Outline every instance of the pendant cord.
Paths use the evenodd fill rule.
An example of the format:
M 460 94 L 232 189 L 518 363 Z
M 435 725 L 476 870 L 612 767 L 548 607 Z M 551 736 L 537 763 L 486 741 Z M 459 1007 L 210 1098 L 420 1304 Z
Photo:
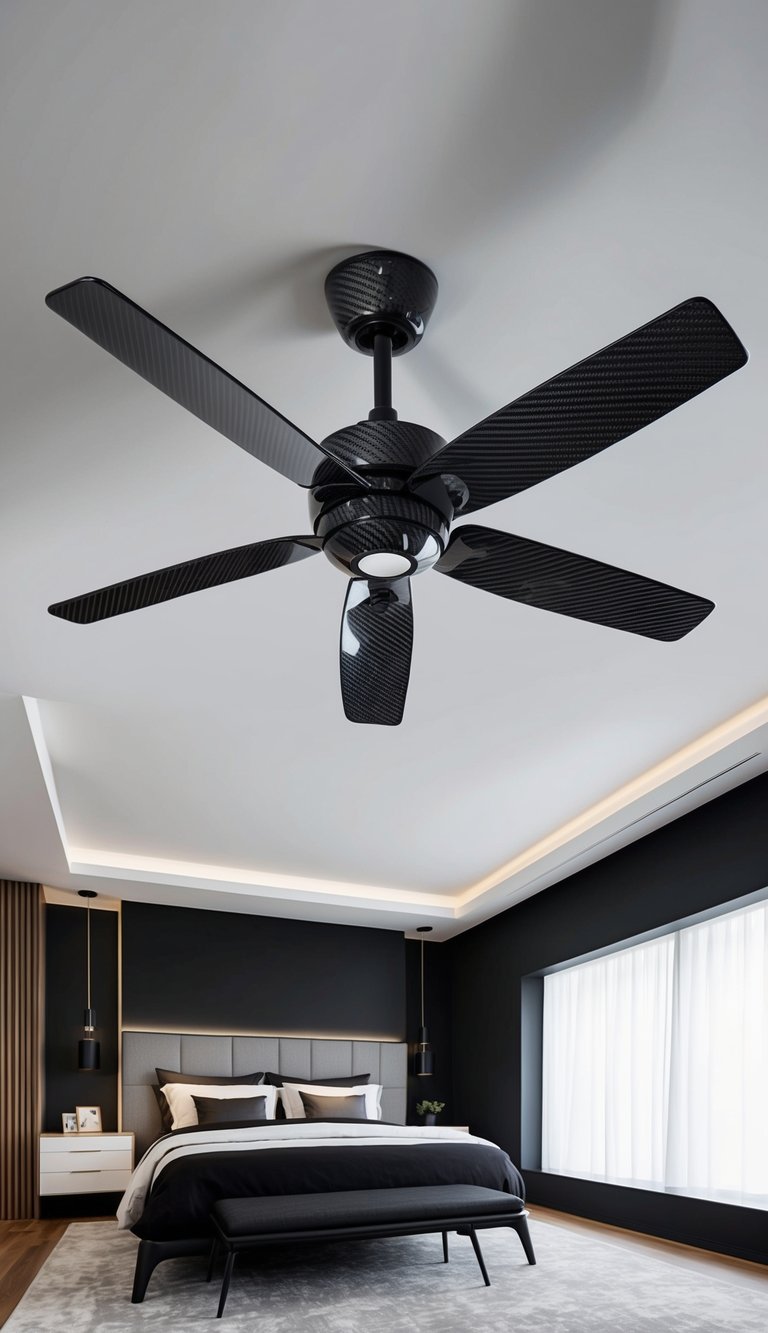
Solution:
M 422 937 L 421 944 L 421 1028 L 424 1029 L 424 940 Z
M 90 922 L 90 900 L 87 900 L 87 1007 L 90 1012 L 91 1006 L 91 945 Z

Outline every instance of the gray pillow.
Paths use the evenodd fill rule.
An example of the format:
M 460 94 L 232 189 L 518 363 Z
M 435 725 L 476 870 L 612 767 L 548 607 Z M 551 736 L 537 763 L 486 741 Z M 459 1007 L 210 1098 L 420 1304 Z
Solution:
M 198 1117 L 198 1124 L 202 1126 L 247 1121 L 266 1120 L 266 1100 L 265 1095 L 231 1099 L 208 1097 L 199 1097 L 192 1094 Z
M 362 1120 L 367 1120 L 365 1095 L 350 1095 L 335 1097 L 324 1095 L 314 1095 L 300 1091 L 300 1095 L 305 1111 L 306 1118 L 342 1118 Z
M 158 1086 L 152 1085 L 160 1112 L 163 1130 L 166 1134 L 172 1131 L 173 1119 L 166 1099 L 162 1092 L 162 1085 L 168 1083 L 196 1084 L 201 1085 L 219 1085 L 242 1084 L 247 1086 L 264 1084 L 265 1076 L 263 1071 L 237 1076 L 207 1076 L 187 1074 L 176 1071 L 156 1067 Z

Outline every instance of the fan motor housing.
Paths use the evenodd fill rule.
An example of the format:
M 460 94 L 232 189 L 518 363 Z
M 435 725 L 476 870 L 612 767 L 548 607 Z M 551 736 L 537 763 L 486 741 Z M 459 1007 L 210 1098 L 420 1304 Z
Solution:
M 336 431 L 322 441 L 330 453 L 369 478 L 375 474 L 390 477 L 400 477 L 403 482 L 420 466 L 442 450 L 446 440 L 429 428 L 416 423 L 396 419 L 360 421 Z M 313 480 L 313 491 L 316 492 L 326 484 L 336 482 L 359 494 L 349 476 L 329 458 L 319 465 Z
M 444 445 L 441 436 L 414 423 L 395 421 L 365 421 L 339 431 L 327 438 L 337 455 L 342 454 L 366 478 L 367 488 L 357 487 L 346 474 L 329 462 L 321 467 L 310 495 L 309 507 L 315 533 L 323 540 L 323 552 L 335 566 L 351 577 L 387 580 L 396 575 L 375 570 L 396 569 L 399 576 L 419 573 L 433 566 L 444 552 L 455 505 L 441 477 L 429 479 L 412 492 L 408 487 L 408 479 L 415 469 Z M 395 559 L 372 559 L 389 556 Z
M 381 489 L 336 503 L 322 512 L 316 525 L 316 534 L 323 539 L 323 552 L 333 564 L 348 575 L 374 579 L 420 573 L 434 565 L 443 553 L 448 538 L 449 524 L 444 515 L 431 505 L 416 497 L 400 491 Z M 396 561 L 375 561 L 372 557 L 395 557 Z

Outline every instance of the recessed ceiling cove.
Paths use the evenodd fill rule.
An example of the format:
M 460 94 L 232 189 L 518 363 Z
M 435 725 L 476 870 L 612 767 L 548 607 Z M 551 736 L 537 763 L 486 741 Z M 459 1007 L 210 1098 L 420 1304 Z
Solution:
M 768 548 L 768 466 L 764 449 L 768 186 L 763 168 L 768 14 L 759 0 L 744 0 L 738 26 L 715 0 L 486 4 L 392 1 L 385 26 L 370 6 L 297 0 L 257 10 L 245 0 L 163 6 L 75 0 L 56 14 L 36 0 L 0 12 L 0 144 L 6 248 L 0 360 L 0 623 L 0 736 L 8 785 L 1 871 L 74 889 L 104 883 L 117 893 L 190 894 L 199 905 L 309 913 L 403 928 L 429 920 L 449 933 L 470 923 L 468 893 L 491 915 L 520 890 L 572 869 L 586 811 L 608 832 L 632 821 L 610 803 L 650 773 L 645 812 L 692 788 L 673 813 L 751 775 L 761 764 L 768 630 L 763 614 Z M 534 484 L 508 484 L 515 443 L 506 430 L 531 398 L 603 348 L 618 350 L 671 316 L 713 321 L 729 356 L 694 355 L 696 373 L 710 378 L 572 466 L 545 468 Z M 253 450 L 143 381 L 45 309 L 44 294 L 92 272 L 135 303 L 238 385 L 254 385 L 288 477 Z M 388 402 L 389 355 L 347 355 L 324 296 L 327 275 L 370 252 L 416 257 L 441 286 L 431 314 L 406 356 L 395 341 L 417 335 L 360 324 L 382 308 L 351 311 L 348 339 L 388 338 L 395 356 Z M 243 549 L 272 566 L 262 576 L 221 580 L 209 566 L 200 590 L 81 626 L 47 612 L 97 590 Z M 671 643 L 582 614 L 605 596 L 604 573 L 623 578 L 621 605 L 652 585 L 692 619 Z M 423 456 L 366 457 L 360 441 L 414 422 L 422 433 Z M 384 541 L 359 541 L 369 504 L 429 505 L 426 528 L 403 510 Z M 689 384 L 691 332 L 676 323 L 666 366 Z M 37 699 L 49 785 L 21 698 Z M 332 502 L 366 511 L 332 530 L 356 540 L 331 544 Z M 567 414 L 537 450 L 571 449 Z M 436 540 L 425 548 L 401 542 L 408 522 Z M 327 494 L 313 486 L 317 466 L 333 470 Z M 54 783 L 64 843 L 49 798 Z

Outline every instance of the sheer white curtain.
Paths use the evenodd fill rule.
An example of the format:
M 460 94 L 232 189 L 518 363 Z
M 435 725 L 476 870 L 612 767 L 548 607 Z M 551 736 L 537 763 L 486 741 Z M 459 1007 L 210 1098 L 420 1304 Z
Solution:
M 768 1195 L 768 1135 L 765 1129 L 768 1106 L 768 904 L 759 904 L 544 978 L 542 1167 L 547 1170 L 659 1185 L 695 1192 Z
M 664 1130 L 668 1085 L 670 1016 L 674 938 L 668 936 L 544 978 L 542 1166 L 544 1170 L 648 1181 L 658 1181 L 663 1175 L 665 1148 Z
M 706 1191 L 768 1195 L 768 905 L 763 904 L 680 931 L 677 937 L 678 964 L 675 970 L 669 1112 L 665 1183 L 671 1186 Z

